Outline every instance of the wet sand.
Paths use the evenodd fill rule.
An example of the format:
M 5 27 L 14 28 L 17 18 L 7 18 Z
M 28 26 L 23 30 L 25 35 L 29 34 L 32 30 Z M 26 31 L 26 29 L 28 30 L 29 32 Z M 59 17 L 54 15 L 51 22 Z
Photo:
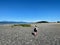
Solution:
M 11 25 L 7 24 L 9 25 L 0 25 L 0 45 L 60 45 L 60 23 L 44 23 L 46 24 L 42 23 L 40 24 L 32 24 L 31 23 L 32 27 L 24 27 L 16 26 L 12 28 Z M 36 25 L 40 28 L 38 30 L 38 34 L 35 38 L 31 33 L 33 32 L 34 25 Z

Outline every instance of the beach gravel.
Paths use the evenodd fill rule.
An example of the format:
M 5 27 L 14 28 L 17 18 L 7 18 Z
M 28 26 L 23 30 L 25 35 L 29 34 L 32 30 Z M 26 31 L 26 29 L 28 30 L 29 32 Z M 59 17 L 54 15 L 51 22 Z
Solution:
M 0 45 L 60 45 L 60 24 L 58 23 L 43 23 L 39 24 L 32 24 L 31 23 L 32 27 L 24 27 L 16 26 L 12 28 L 12 27 L 8 25 L 9 26 L 4 25 L 0 25 Z M 40 28 L 38 30 L 38 34 L 35 38 L 32 34 L 34 27 L 32 26 L 36 25 Z

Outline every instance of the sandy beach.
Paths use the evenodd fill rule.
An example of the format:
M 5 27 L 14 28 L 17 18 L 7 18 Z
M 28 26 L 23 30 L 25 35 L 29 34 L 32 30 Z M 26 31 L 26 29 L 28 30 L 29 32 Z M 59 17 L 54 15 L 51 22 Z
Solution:
M 32 26 L 30 27 L 26 27 L 16 26 L 12 28 L 11 25 L 8 24 L 4 25 L 0 25 L 0 45 L 60 45 L 60 23 L 40 23 L 42 24 L 38 23 L 40 24 L 31 24 Z M 38 30 L 38 34 L 35 38 L 31 33 L 33 32 L 34 26 L 35 25 L 36 25 L 40 28 Z

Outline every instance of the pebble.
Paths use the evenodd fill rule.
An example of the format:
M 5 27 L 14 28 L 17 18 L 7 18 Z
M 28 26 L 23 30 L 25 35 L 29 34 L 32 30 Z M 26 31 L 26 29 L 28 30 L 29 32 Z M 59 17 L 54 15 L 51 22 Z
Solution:
M 29 44 L 31 42 L 26 42 L 26 44 Z

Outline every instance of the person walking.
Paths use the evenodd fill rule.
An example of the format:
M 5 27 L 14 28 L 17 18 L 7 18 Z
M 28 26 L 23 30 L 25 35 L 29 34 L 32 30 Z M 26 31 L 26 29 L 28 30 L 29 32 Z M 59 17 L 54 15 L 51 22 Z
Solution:
M 34 36 L 38 35 L 37 34 L 38 28 L 35 24 L 34 31 Z

